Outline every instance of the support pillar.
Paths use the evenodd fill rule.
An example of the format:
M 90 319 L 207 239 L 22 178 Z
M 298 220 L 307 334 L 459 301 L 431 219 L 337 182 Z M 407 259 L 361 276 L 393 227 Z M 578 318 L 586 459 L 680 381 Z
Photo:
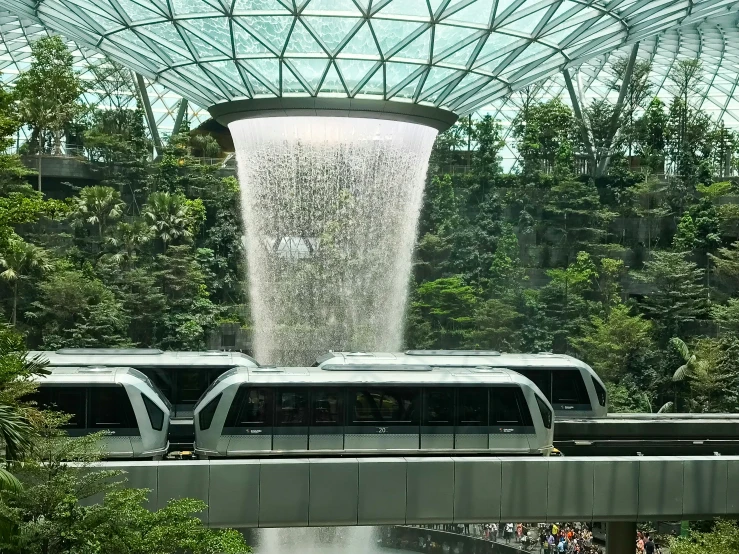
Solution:
M 636 522 L 608 522 L 606 530 L 606 550 L 607 554 L 633 554 L 636 547 L 636 539 L 637 527 Z
M 163 150 L 161 141 L 156 122 L 143 78 L 140 74 L 135 73 L 136 84 L 140 100 L 144 108 L 148 126 L 156 149 L 160 156 Z

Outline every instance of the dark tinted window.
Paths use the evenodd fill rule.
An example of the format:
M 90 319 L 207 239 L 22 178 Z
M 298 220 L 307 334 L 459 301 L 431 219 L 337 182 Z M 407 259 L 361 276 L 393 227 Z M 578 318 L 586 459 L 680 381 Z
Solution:
M 189 404 L 194 405 L 198 399 L 208 386 L 209 382 L 208 370 L 203 368 L 181 368 L 177 373 L 177 399 L 175 404 Z
M 558 370 L 553 372 L 552 400 L 552 404 L 590 404 L 589 398 L 580 371 L 575 369 L 568 369 L 566 370 Z
M 272 390 L 265 388 L 253 388 L 242 385 L 236 395 L 233 402 L 227 418 L 226 427 L 247 426 L 272 426 Z
M 591 376 L 592 381 L 595 388 L 598 399 L 599 404 L 604 407 L 606 406 L 607 396 L 606 390 L 603 386 L 598 380 Z
M 392 423 L 409 425 L 418 424 L 419 415 L 418 410 L 418 399 L 419 395 L 417 390 L 404 388 L 388 388 L 384 389 L 363 389 L 350 391 L 349 398 L 352 403 L 350 407 L 351 413 L 351 420 L 356 424 Z
M 457 405 L 457 424 L 463 426 L 484 426 L 488 425 L 488 390 L 485 388 L 458 388 Z
M 171 403 L 174 403 L 173 388 L 173 370 L 169 368 L 137 368 L 149 378 Z
M 338 389 L 332 390 L 313 390 L 312 394 L 313 412 L 312 425 L 321 426 L 339 425 L 344 424 L 341 417 L 342 411 L 342 394 Z
M 308 412 L 310 393 L 309 389 L 276 389 L 275 393 L 276 399 L 275 426 L 308 426 Z
M 551 429 L 553 417 L 552 411 L 550 409 L 542 399 L 536 394 L 536 399 L 541 415 L 544 425 L 546 429 Z
M 510 387 L 496 387 L 490 389 L 490 425 L 498 425 L 519 426 L 524 425 L 525 420 L 521 404 L 523 399 L 520 388 Z
M 222 396 L 222 392 L 215 397 L 200 411 L 198 415 L 199 421 L 199 425 L 201 430 L 205 430 L 209 429 Z
M 65 413 L 72 416 L 65 428 L 83 428 L 85 425 L 86 403 L 86 389 L 83 387 L 73 387 L 45 386 L 41 385 L 32 399 L 36 401 L 39 407 Z
M 427 426 L 454 425 L 454 389 L 450 388 L 442 388 L 440 389 L 426 389 L 424 392 L 424 404 L 423 425 Z
M 551 399 L 551 385 L 552 371 L 541 369 L 520 369 L 516 368 L 515 371 L 531 380 L 539 389 L 547 399 Z
M 90 401 L 89 428 L 134 428 L 138 427 L 128 395 L 122 386 L 107 386 L 103 387 L 89 387 Z
M 145 406 L 152 428 L 158 431 L 162 430 L 164 419 L 164 412 L 149 398 L 145 395 L 141 393 L 141 397 Z

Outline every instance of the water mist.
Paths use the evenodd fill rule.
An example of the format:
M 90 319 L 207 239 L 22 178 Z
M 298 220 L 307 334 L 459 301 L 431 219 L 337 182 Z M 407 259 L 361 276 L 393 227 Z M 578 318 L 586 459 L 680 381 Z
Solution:
M 419 124 L 363 118 L 298 116 L 261 118 L 236 121 L 229 124 L 236 148 L 246 239 L 250 300 L 255 329 L 254 354 L 260 362 L 278 364 L 311 364 L 317 354 L 330 350 L 390 351 L 400 349 L 414 242 L 430 152 L 438 131 Z

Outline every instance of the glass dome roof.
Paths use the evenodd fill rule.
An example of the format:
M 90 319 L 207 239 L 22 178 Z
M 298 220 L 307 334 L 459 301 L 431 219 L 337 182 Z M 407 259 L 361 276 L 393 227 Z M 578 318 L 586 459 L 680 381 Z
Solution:
M 2 0 L 0 6 L 38 21 L 79 44 L 97 50 L 204 107 L 237 99 L 285 96 L 320 96 L 373 98 L 427 104 L 464 114 L 554 73 L 665 30 L 731 11 L 734 0 Z
M 20 74 L 29 68 L 31 63 L 31 43 L 49 34 L 45 28 L 37 22 L 6 12 L 0 11 L 0 81 L 11 86 Z M 160 84 L 156 84 L 145 79 L 146 89 L 159 132 L 166 134 L 172 133 L 181 97 Z M 111 87 L 92 87 L 85 91 L 82 101 L 89 106 L 105 107 L 114 106 L 131 107 L 135 105 L 135 98 L 131 91 L 127 91 L 117 83 L 113 83 Z M 72 41 L 67 40 L 67 45 L 72 54 L 75 68 L 86 83 L 100 82 L 99 74 L 95 74 L 95 69 L 107 67 L 107 61 L 103 55 L 89 48 L 81 47 Z M 187 116 L 192 126 L 196 126 L 209 118 L 208 111 L 189 102 Z M 26 128 L 21 130 L 24 143 Z

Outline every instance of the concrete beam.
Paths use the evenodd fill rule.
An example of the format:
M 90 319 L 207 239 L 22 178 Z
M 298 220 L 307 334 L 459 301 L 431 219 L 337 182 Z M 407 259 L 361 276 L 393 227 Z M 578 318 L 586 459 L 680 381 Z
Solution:
M 437 457 L 433 458 L 369 458 L 226 460 L 100 463 L 102 467 L 128 471 L 128 486 L 151 489 L 150 505 L 162 507 L 171 498 L 200 498 L 210 505 L 203 517 L 211 527 L 266 527 L 427 524 L 440 522 L 481 523 L 496 521 L 625 521 L 703 519 L 739 516 L 739 456 L 732 457 L 496 458 Z

